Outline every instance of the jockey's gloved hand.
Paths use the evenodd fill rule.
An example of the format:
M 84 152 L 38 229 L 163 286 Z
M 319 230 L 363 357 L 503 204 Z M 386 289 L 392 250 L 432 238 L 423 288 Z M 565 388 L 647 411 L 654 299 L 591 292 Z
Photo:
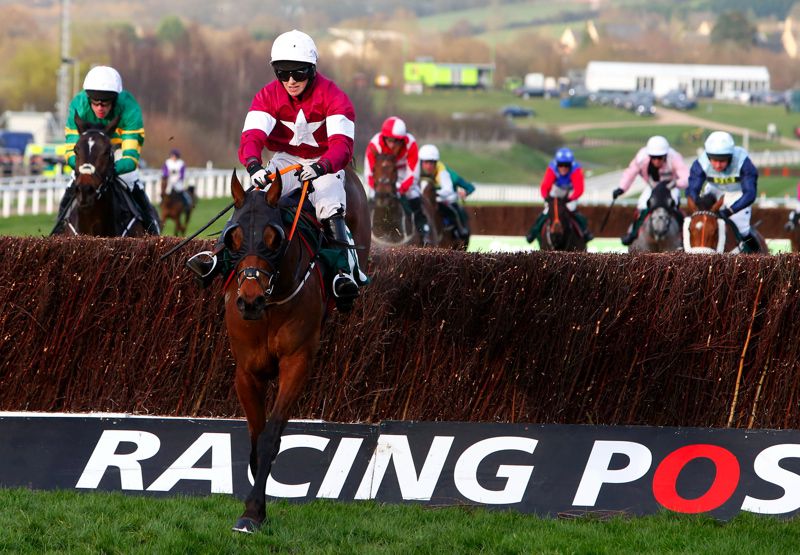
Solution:
M 310 164 L 306 164 L 296 171 L 295 174 L 301 181 L 310 181 L 319 177 L 327 173 L 327 172 L 323 165 L 318 162 L 314 162 Z
M 258 188 L 262 189 L 271 183 L 267 171 L 258 162 L 255 161 L 248 163 L 247 170 L 251 178 L 252 183 L 256 185 Z
M 792 231 L 795 229 L 796 225 L 791 219 L 784 224 L 784 229 L 787 231 Z
M 732 215 L 733 215 L 733 211 L 728 207 L 722 207 L 724 208 L 720 209 L 718 213 L 719 217 L 725 220 L 729 220 Z
M 619 188 L 617 188 L 613 191 L 612 195 L 614 200 L 615 200 L 620 196 L 624 194 L 624 193 L 623 189 Z

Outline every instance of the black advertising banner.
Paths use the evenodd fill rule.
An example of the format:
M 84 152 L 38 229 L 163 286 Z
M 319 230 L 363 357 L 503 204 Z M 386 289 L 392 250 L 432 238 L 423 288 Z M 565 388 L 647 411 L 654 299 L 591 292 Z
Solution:
M 370 499 L 391 503 L 421 503 L 434 506 L 467 505 L 506 508 L 543 515 L 615 511 L 643 515 L 666 509 L 684 513 L 707 513 L 725 520 L 743 511 L 792 517 L 800 510 L 800 431 L 744 430 L 723 429 L 418 422 L 385 422 L 378 425 L 292 421 L 286 428 L 266 490 L 269 497 L 303 501 L 325 498 L 344 501 Z M 51 489 L 104 490 L 156 495 L 222 493 L 244 498 L 250 489 L 248 433 L 244 420 L 158 418 L 117 415 L 56 415 L 29 413 L 0 413 L 0 486 Z

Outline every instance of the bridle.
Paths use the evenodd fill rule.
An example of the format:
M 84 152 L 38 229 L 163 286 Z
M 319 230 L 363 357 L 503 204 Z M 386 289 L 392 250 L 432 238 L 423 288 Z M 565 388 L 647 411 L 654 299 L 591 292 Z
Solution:
M 717 213 L 707 210 L 700 210 L 695 212 L 689 217 L 684 220 L 683 229 L 683 241 L 684 251 L 688 253 L 707 254 L 719 254 L 724 252 L 726 237 L 726 227 L 725 222 Z M 705 218 L 702 224 L 701 245 L 705 243 L 706 231 L 706 227 L 705 222 L 712 218 L 716 221 L 718 235 L 716 248 L 705 246 L 691 246 L 691 226 L 697 217 L 701 217 Z
M 90 162 L 85 162 L 77 166 L 76 187 L 81 191 L 86 191 L 90 188 L 92 189 L 96 200 L 100 199 L 110 186 L 114 179 L 114 161 L 113 148 L 109 148 L 108 155 L 108 170 L 100 177 L 102 181 L 99 186 L 86 187 L 83 183 L 79 183 L 80 176 L 97 176 L 97 168 L 95 164 Z M 82 132 L 79 141 L 83 138 L 88 142 L 87 151 L 90 155 L 95 142 L 90 135 L 99 135 L 110 142 L 110 138 L 102 130 L 96 129 L 89 129 Z M 77 143 L 73 151 L 78 156 Z

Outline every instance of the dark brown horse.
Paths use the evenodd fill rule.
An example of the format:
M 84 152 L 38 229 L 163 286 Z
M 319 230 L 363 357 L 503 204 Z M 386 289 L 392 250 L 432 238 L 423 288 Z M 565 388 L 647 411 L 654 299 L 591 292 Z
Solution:
M 411 215 L 405 209 L 397 191 L 397 180 L 398 172 L 394 155 L 378 153 L 376 157 L 375 165 L 373 169 L 373 179 L 375 195 L 371 203 L 372 239 L 377 245 L 391 247 L 408 245 L 421 246 L 422 238 L 416 229 Z
M 246 416 L 251 443 L 250 466 L 254 476 L 254 485 L 245 502 L 245 511 L 232 529 L 243 532 L 255 532 L 266 518 L 265 487 L 274 459 L 279 450 L 282 432 L 296 408 L 296 402 L 306 383 L 319 347 L 320 333 L 326 309 L 325 287 L 314 255 L 300 238 L 284 228 L 278 203 L 283 185 L 279 173 L 266 193 L 257 189 L 246 194 L 235 174 L 230 181 L 235 209 L 233 218 L 240 223 L 226 232 L 225 243 L 235 262 L 235 269 L 225 288 L 225 319 L 232 352 L 236 362 L 235 387 Z M 364 269 L 370 246 L 369 216 L 364 190 L 351 167 L 346 172 L 347 222 L 357 246 L 363 247 L 356 252 Z M 265 404 L 268 382 L 275 377 L 278 383 L 277 395 L 268 417 Z
M 548 214 L 540 232 L 539 241 L 541 250 L 576 251 L 586 251 L 586 242 L 581 234 L 577 222 L 568 209 L 566 198 L 554 198 L 549 196 L 546 200 L 548 207 Z
M 66 235 L 123 236 L 145 236 L 145 230 L 131 208 L 132 200 L 121 189 L 114 171 L 114 157 L 111 135 L 116 129 L 119 123 L 119 116 L 103 128 L 92 126 L 76 115 L 75 122 L 80 136 L 74 148 L 75 154 L 75 198 L 66 213 L 62 234 Z M 118 221 L 119 216 L 123 217 L 125 221 Z
M 173 220 L 175 224 L 175 236 L 184 236 L 194 208 L 196 204 L 196 197 L 194 187 L 188 187 L 187 192 L 191 201 L 188 206 L 184 203 L 182 192 L 173 191 L 167 194 L 167 179 L 162 177 L 161 186 L 161 198 L 160 207 L 161 219 L 164 226 L 168 220 Z
M 724 202 L 723 195 L 717 199 L 712 195 L 706 194 L 699 198 L 697 204 L 690 196 L 687 200 L 687 207 L 691 215 L 684 220 L 683 239 L 684 251 L 694 253 L 707 254 L 732 252 L 739 253 L 740 247 L 732 224 L 725 225 L 725 220 L 719 217 L 718 213 Z M 769 250 L 765 240 L 755 229 L 751 229 L 751 233 L 756 239 L 759 245 L 760 253 L 769 254 Z
M 433 179 L 423 176 L 420 180 L 420 185 L 422 189 L 423 207 L 432 207 L 431 211 L 433 215 L 429 220 L 431 231 L 431 245 L 446 249 L 461 250 L 466 250 L 467 244 L 463 239 L 455 235 L 456 224 L 446 222 L 441 208 L 437 202 L 436 188 Z

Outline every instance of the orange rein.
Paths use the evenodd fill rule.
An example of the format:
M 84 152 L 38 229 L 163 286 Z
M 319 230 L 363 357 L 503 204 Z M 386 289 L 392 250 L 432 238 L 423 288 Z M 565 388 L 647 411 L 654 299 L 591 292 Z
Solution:
M 291 242 L 298 222 L 301 214 L 302 208 L 310 181 L 304 181 L 302 187 L 300 200 L 298 206 L 288 238 L 288 241 Z M 293 164 L 278 171 L 282 175 L 302 168 L 301 164 Z M 269 179 L 272 180 L 277 176 L 276 172 L 269 175 Z

